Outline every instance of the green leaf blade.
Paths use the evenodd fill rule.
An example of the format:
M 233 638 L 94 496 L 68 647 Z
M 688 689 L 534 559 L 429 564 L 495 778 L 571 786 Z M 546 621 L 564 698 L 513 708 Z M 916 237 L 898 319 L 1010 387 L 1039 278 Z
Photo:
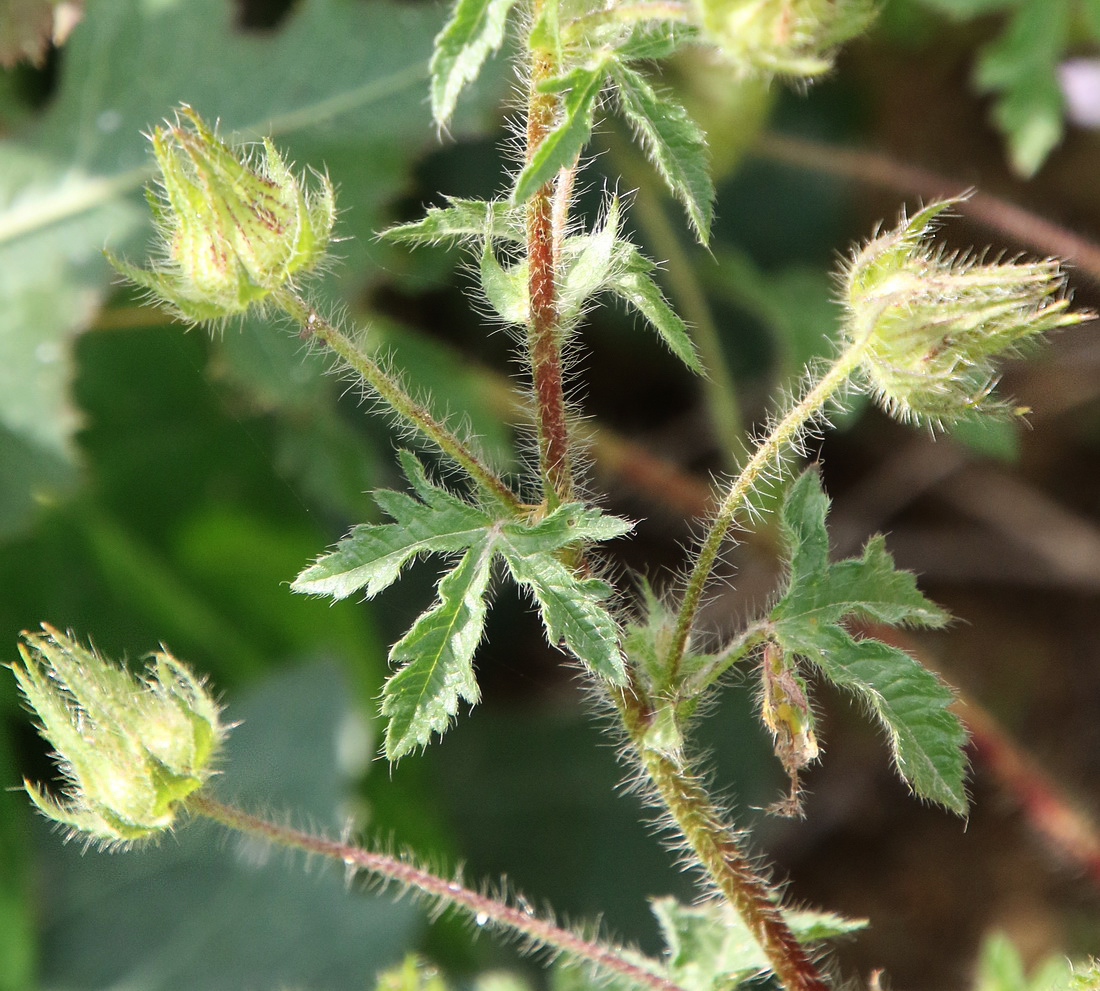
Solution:
M 612 591 L 606 583 L 592 578 L 580 578 L 554 555 L 570 548 L 604 541 L 628 533 L 634 527 L 631 522 L 580 503 L 568 503 L 560 506 L 535 524 L 512 522 L 501 524 L 499 549 L 515 582 L 529 590 L 537 602 L 550 642 L 563 645 L 599 675 L 616 684 L 622 684 L 627 676 L 619 645 L 619 627 L 603 603 Z
M 514 554 L 519 556 L 548 555 L 569 546 L 584 543 L 598 543 L 624 535 L 633 529 L 633 523 L 625 519 L 607 514 L 594 507 L 588 507 L 581 503 L 564 503 L 535 524 L 514 522 L 504 523 L 502 529 Z
M 433 734 L 443 734 L 456 713 L 460 699 L 474 706 L 480 698 L 472 664 L 473 656 L 482 636 L 487 608 L 486 595 L 493 552 L 491 540 L 487 536 L 480 544 L 470 547 L 457 566 L 439 582 L 437 603 L 418 618 L 408 632 L 390 651 L 391 664 L 404 664 L 385 684 L 381 709 L 382 715 L 388 718 L 385 740 L 385 755 L 392 762 L 429 742 Z
M 811 469 L 802 473 L 794 482 L 788 491 L 781 511 L 780 522 L 784 544 L 788 548 L 790 565 L 789 587 L 793 589 L 801 583 L 812 580 L 814 576 L 821 575 L 828 569 L 828 535 L 826 525 L 829 501 L 821 485 L 818 471 Z
M 430 66 L 432 111 L 435 122 L 444 127 L 453 113 L 462 89 L 477 77 L 487 57 L 498 49 L 503 41 L 507 17 L 517 0 L 457 0 L 451 18 L 436 38 Z
M 595 65 L 577 67 L 560 79 L 551 81 L 554 90 L 566 90 L 562 105 L 562 118 L 540 142 L 531 158 L 519 175 L 511 197 L 512 203 L 517 205 L 525 202 L 545 183 L 552 179 L 560 169 L 572 165 L 590 139 L 596 100 L 603 87 L 607 72 L 606 61 L 600 60 Z
M 612 292 L 639 312 L 657 332 L 668 347 L 687 367 L 698 374 L 703 374 L 703 368 L 685 324 L 668 303 L 655 281 L 648 275 L 637 269 L 632 269 L 624 272 L 613 279 L 609 287 Z
M 726 903 L 713 901 L 691 906 L 681 904 L 671 897 L 651 899 L 651 909 L 660 927 L 666 946 L 666 958 L 672 980 L 689 991 L 712 991 L 733 987 L 771 971 L 767 955 L 752 932 L 734 909 Z M 799 942 L 807 944 L 853 932 L 865 927 L 866 920 L 850 919 L 828 913 L 805 910 L 793 911 L 783 911 L 784 918 Z
M 614 74 L 623 114 L 672 194 L 681 202 L 701 244 L 708 244 L 713 216 L 714 187 L 710 174 L 706 142 L 703 132 L 683 107 L 667 94 L 658 95 L 643 76 L 634 70 L 620 64 L 615 67 Z
M 562 644 L 600 676 L 615 684 L 625 684 L 626 671 L 619 647 L 619 628 L 603 602 L 611 593 L 610 587 L 596 579 L 579 579 L 564 565 L 548 554 L 524 555 L 506 541 L 502 541 L 500 549 L 515 581 L 529 590 L 537 602 L 550 641 L 555 644 Z
M 968 736 L 959 719 L 948 708 L 955 698 L 953 692 L 935 675 L 902 650 L 872 638 L 855 639 L 837 626 L 796 629 L 783 625 L 778 636 L 785 647 L 807 658 L 828 680 L 856 695 L 870 710 L 887 733 L 898 771 L 920 797 L 940 804 L 961 815 L 969 808 L 965 785 L 967 766 L 964 749 Z
M 832 564 L 829 569 L 828 597 L 837 603 L 845 603 L 847 612 L 892 625 L 908 624 L 928 628 L 941 628 L 950 620 L 949 614 L 926 598 L 917 587 L 915 575 L 911 572 L 896 569 L 892 557 L 886 549 L 883 535 L 875 535 L 866 544 L 862 558 L 854 558 Z
M 882 623 L 942 626 L 949 617 L 918 591 L 913 574 L 896 569 L 881 537 L 871 538 L 862 556 L 829 564 L 826 522 L 829 505 L 817 472 L 810 468 L 791 485 L 782 510 L 781 526 L 790 561 L 788 587 L 770 614 L 771 635 L 787 653 L 807 659 L 826 679 L 857 696 L 886 730 L 898 771 L 918 795 L 961 814 L 967 809 L 965 744 L 968 734 L 949 707 L 955 697 L 949 687 L 904 651 L 873 638 L 856 639 L 839 624 L 850 616 L 869 617 Z
M 434 244 L 487 237 L 518 243 L 523 243 L 522 219 L 517 216 L 515 208 L 502 201 L 492 202 L 459 198 L 448 198 L 448 207 L 431 207 L 420 220 L 394 226 L 382 232 L 379 236 L 383 240 L 414 245 Z
M 290 587 L 297 592 L 342 599 L 363 589 L 369 599 L 396 581 L 403 568 L 413 557 L 428 553 L 452 553 L 465 550 L 479 542 L 494 523 L 488 514 L 429 482 L 419 461 L 410 452 L 402 451 L 400 457 L 408 480 L 421 502 L 405 493 L 383 490 L 375 494 L 376 502 L 395 519 L 393 523 L 359 525 L 330 552 L 300 573 Z
M 804 574 L 798 581 L 793 579 L 787 592 L 773 610 L 772 618 L 780 621 L 793 616 L 804 622 L 836 623 L 846 616 L 857 616 L 892 625 L 908 625 L 936 628 L 946 625 L 950 615 L 926 598 L 917 587 L 915 576 L 910 572 L 896 569 L 892 557 L 885 549 L 885 539 L 879 534 L 869 540 L 861 558 L 852 558 L 832 564 L 818 574 Z
M 405 527 L 394 524 L 359 525 L 330 552 L 302 571 L 291 585 L 292 591 L 313 595 L 327 595 L 338 601 L 362 590 L 369 599 L 396 581 L 405 565 L 415 556 L 433 551 L 446 553 L 464 549 L 479 529 L 466 530 L 458 528 L 449 535 L 442 535 L 433 529 L 421 530 L 417 537 L 411 536 Z
M 1057 67 L 1070 36 L 1071 22 L 1070 4 L 1057 0 L 1023 0 L 1012 14 L 1006 30 L 984 49 L 975 70 L 975 80 L 981 91 L 997 93 L 993 118 L 1007 138 L 1011 160 L 1016 172 L 1027 179 L 1033 176 L 1062 138 L 1064 103 L 1057 77 Z

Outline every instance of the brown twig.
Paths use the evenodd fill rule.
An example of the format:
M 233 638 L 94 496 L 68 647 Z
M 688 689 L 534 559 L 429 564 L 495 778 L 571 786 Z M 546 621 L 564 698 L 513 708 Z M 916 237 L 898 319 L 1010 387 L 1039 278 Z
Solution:
M 1043 253 L 1064 259 L 1083 271 L 1095 282 L 1100 283 L 1100 245 L 1065 228 L 1001 198 L 979 191 L 973 191 L 964 183 L 928 170 L 913 166 L 881 153 L 839 147 L 808 140 L 768 132 L 755 144 L 754 153 L 770 159 L 895 190 L 905 195 L 915 195 L 927 200 L 956 196 L 969 192 L 969 196 L 957 205 L 958 212 Z

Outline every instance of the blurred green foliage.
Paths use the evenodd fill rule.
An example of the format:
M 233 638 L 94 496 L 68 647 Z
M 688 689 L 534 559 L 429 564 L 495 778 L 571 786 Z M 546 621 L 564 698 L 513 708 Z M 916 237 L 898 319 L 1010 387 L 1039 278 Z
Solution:
M 974 64 L 973 81 L 979 92 L 994 94 L 993 120 L 1004 136 L 1013 166 L 1020 175 L 1031 178 L 1039 169 L 1064 135 L 1065 101 L 1058 81 L 1058 65 L 1071 54 L 1100 44 L 1100 4 L 1095 0 L 920 0 L 924 5 L 956 21 L 992 16 L 999 18 L 998 32 L 980 47 Z

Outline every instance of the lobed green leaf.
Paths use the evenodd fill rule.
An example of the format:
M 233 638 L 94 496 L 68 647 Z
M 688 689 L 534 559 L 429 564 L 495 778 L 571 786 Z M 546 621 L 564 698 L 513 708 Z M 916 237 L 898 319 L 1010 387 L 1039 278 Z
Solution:
M 892 557 L 886 550 L 884 536 L 875 534 L 867 543 L 862 557 L 849 559 L 829 565 L 823 572 L 806 575 L 801 581 L 793 581 L 787 593 L 773 611 L 773 618 L 797 617 L 804 622 L 838 622 L 845 616 L 856 615 L 892 625 L 911 624 L 926 627 L 941 627 L 949 621 L 949 615 L 925 597 L 917 587 L 915 576 L 910 572 L 896 569 Z
M 382 714 L 388 718 L 385 742 L 386 757 L 392 761 L 429 742 L 434 733 L 443 734 L 462 699 L 474 705 L 479 697 L 472 658 L 483 633 L 492 561 L 500 553 L 514 578 L 535 596 L 551 641 L 563 644 L 601 676 L 620 683 L 626 676 L 618 650 L 618 626 L 602 603 L 612 592 L 604 582 L 577 576 L 556 556 L 580 545 L 610 539 L 630 531 L 633 524 L 579 503 L 563 504 L 538 521 L 493 516 L 432 483 L 416 455 L 402 450 L 399 456 L 412 493 L 383 490 L 375 493 L 375 500 L 394 522 L 359 526 L 330 553 L 302 572 L 291 586 L 297 591 L 343 598 L 361 589 L 370 597 L 394 582 L 409 559 L 424 553 L 462 554 L 460 561 L 439 581 L 437 600 L 391 650 L 390 661 L 399 667 L 383 690 Z
M 641 74 L 622 64 L 616 64 L 612 73 L 619 95 L 622 112 L 650 159 L 672 193 L 683 205 L 700 241 L 705 244 L 709 241 L 715 191 L 711 177 L 704 133 L 681 105 L 667 93 L 658 94 Z
M 885 731 L 899 772 L 918 795 L 958 813 L 965 814 L 968 806 L 965 784 L 967 765 L 964 750 L 968 734 L 957 717 L 948 709 L 955 694 L 934 674 L 901 649 L 872 638 L 855 639 L 838 625 L 814 623 L 812 619 L 800 619 L 777 624 L 776 635 L 784 648 L 809 660 L 829 681 L 851 692 L 870 709 Z
M 553 557 L 544 553 L 524 554 L 521 547 L 508 540 L 502 540 L 499 548 L 515 581 L 530 591 L 538 604 L 548 637 L 553 644 L 561 644 L 598 674 L 614 684 L 624 684 L 626 679 L 625 667 L 619 646 L 619 628 L 603 603 L 613 591 L 607 584 L 597 579 L 576 577 L 570 569 Z
M 402 452 L 402 460 L 410 482 L 422 501 L 392 490 L 381 490 L 374 494 L 375 502 L 394 519 L 394 523 L 358 525 L 330 552 L 300 573 L 291 586 L 294 591 L 342 599 L 362 589 L 371 598 L 393 583 L 411 558 L 424 553 L 452 553 L 465 550 L 483 539 L 494 520 L 488 514 L 428 482 L 418 461 L 409 452 Z
M 960 721 L 948 708 L 955 697 L 949 687 L 905 652 L 873 638 L 857 639 L 839 624 L 848 616 L 866 616 L 885 623 L 942 626 L 949 617 L 920 593 L 911 574 L 896 569 L 881 537 L 871 538 L 862 556 L 831 564 L 828 560 L 827 512 L 829 503 L 815 470 L 808 470 L 792 484 L 782 511 L 781 525 L 791 564 L 787 589 L 770 614 L 771 634 L 787 653 L 807 659 L 826 679 L 858 696 L 887 732 L 897 769 L 918 795 L 962 814 L 967 808 L 964 747 L 968 736 Z
M 486 595 L 493 552 L 492 541 L 487 533 L 480 542 L 470 547 L 457 566 L 439 582 L 437 603 L 419 617 L 403 638 L 390 651 L 390 662 L 405 665 L 388 679 L 383 691 L 381 713 L 388 718 L 385 740 L 385 756 L 392 761 L 429 742 L 433 733 L 443 734 L 457 710 L 460 698 L 475 705 L 480 697 L 472 662 L 474 653 L 481 639 L 487 610 Z
M 507 17 L 517 0 L 457 0 L 450 19 L 435 39 L 433 53 L 430 65 L 432 110 L 435 121 L 441 126 L 445 126 L 454 111 L 460 91 L 477 77 L 487 57 L 498 49 L 503 42 Z

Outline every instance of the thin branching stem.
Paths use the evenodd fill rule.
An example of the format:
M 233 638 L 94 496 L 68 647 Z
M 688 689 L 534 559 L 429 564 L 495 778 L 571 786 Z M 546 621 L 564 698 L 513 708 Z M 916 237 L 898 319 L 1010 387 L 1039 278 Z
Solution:
M 429 410 L 411 397 L 399 379 L 366 354 L 353 340 L 289 289 L 274 293 L 275 302 L 288 316 L 302 327 L 303 333 L 320 341 L 366 382 L 369 386 L 400 418 L 420 432 L 463 469 L 486 492 L 511 509 L 518 510 L 522 508 L 520 499 L 459 437 L 433 416 Z
M 186 804 L 190 812 L 210 819 L 225 827 L 282 847 L 330 859 L 352 871 L 363 872 L 384 882 L 391 882 L 426 896 L 441 904 L 466 912 L 481 925 L 491 924 L 517 935 L 535 945 L 593 965 L 605 973 L 623 978 L 635 986 L 653 991 L 685 991 L 680 986 L 663 975 L 661 963 L 617 946 L 589 939 L 573 931 L 560 927 L 528 910 L 493 898 L 394 856 L 365 849 L 349 843 L 294 829 L 248 813 L 199 792 L 188 798 Z
M 703 592 L 730 531 L 761 478 L 781 462 L 789 449 L 802 437 L 806 427 L 820 415 L 833 395 L 844 385 L 858 364 L 866 342 L 866 335 L 857 335 L 855 340 L 787 412 L 759 444 L 726 493 L 701 544 L 687 582 L 677 618 L 667 663 L 671 683 L 675 683 L 702 598 Z

